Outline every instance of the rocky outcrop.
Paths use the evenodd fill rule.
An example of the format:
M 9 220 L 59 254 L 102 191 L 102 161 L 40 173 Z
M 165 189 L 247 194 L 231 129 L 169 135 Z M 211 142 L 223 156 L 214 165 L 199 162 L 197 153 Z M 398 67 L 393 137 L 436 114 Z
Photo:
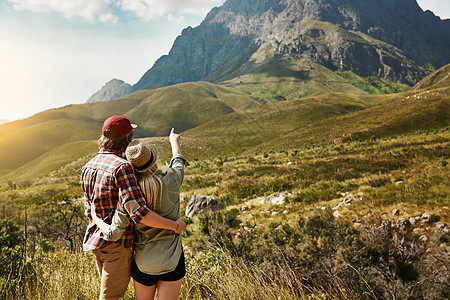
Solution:
M 132 89 L 131 85 L 121 80 L 113 79 L 107 83 L 98 91 L 90 97 L 87 101 L 89 103 L 106 101 L 122 97 L 130 93 Z
M 187 204 L 185 213 L 187 217 L 192 217 L 197 216 L 203 214 L 207 212 L 217 211 L 220 210 L 219 200 L 214 197 L 210 196 L 192 196 L 192 197 Z
M 285 199 L 288 197 L 292 196 L 292 194 L 287 192 L 284 192 L 280 193 L 275 193 L 270 195 L 266 197 L 260 201 L 261 204 L 265 203 L 269 203 L 273 205 L 281 205 L 285 203 Z

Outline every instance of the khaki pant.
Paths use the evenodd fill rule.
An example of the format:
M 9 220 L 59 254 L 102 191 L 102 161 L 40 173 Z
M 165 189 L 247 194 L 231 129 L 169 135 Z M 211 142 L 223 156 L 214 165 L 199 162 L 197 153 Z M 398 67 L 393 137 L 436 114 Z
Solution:
M 113 243 L 103 248 L 97 249 L 92 251 L 96 259 L 97 268 L 101 278 L 101 290 L 99 299 L 118 299 L 124 296 L 128 286 L 130 278 L 132 255 L 133 253 L 131 248 L 127 249 L 120 245 Z

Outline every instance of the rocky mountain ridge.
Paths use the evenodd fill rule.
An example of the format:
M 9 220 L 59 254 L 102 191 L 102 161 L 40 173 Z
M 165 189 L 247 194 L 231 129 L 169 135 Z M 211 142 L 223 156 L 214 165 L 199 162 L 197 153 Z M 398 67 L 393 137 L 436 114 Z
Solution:
M 438 68 L 450 62 L 450 20 L 442 20 L 429 11 L 423 12 L 415 0 L 266 0 L 262 1 L 246 0 L 228 0 L 222 6 L 212 9 L 201 24 L 195 28 L 187 27 L 176 39 L 168 55 L 161 56 L 132 88 L 132 91 L 155 88 L 179 83 L 203 80 L 219 83 L 253 72 L 261 72 L 261 67 L 283 56 L 289 59 L 301 59 L 306 63 L 310 61 L 320 64 L 333 71 L 351 71 L 360 76 L 373 76 L 393 82 L 413 85 L 426 75 Z
M 342 1 L 330 0 L 272 0 L 255 2 L 250 0 L 228 0 L 222 7 L 213 9 L 198 27 L 185 29 L 175 42 L 169 55 L 161 57 L 133 88 L 133 90 L 200 79 L 209 76 L 223 68 L 233 71 L 249 60 L 252 54 L 268 45 L 273 45 L 278 47 L 274 54 L 293 54 L 300 53 L 308 48 L 312 50 L 311 59 L 335 68 L 344 65 L 362 75 L 372 75 L 403 83 L 413 84 L 435 68 L 442 66 L 449 62 L 450 52 L 450 20 L 441 20 L 430 12 L 423 12 L 414 0 L 372 0 L 366 1 L 346 0 Z M 394 53 L 395 59 L 390 55 L 380 54 L 380 50 L 366 48 L 338 35 L 330 38 L 324 46 L 308 45 L 302 38 L 302 33 L 298 31 L 299 24 L 309 19 L 313 19 L 332 23 L 345 30 L 359 32 L 392 46 L 384 53 Z M 312 37 L 318 37 L 325 33 L 313 28 L 310 32 Z M 369 65 L 362 71 L 360 65 Z

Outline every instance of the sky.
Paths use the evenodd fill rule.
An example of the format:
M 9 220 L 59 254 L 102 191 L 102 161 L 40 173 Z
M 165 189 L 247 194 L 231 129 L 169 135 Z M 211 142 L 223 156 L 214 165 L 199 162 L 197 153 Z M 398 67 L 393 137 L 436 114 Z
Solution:
M 110 80 L 116 78 L 134 85 L 146 71 L 151 68 L 158 58 L 168 53 L 176 37 L 188 26 L 197 27 L 212 8 L 223 4 L 226 0 L 0 0 L 0 120 L 4 119 L 12 121 L 29 117 L 44 110 L 61 107 L 66 105 L 83 103 Z M 418 0 L 419 6 L 424 10 L 430 10 L 442 19 L 450 18 L 450 0 Z

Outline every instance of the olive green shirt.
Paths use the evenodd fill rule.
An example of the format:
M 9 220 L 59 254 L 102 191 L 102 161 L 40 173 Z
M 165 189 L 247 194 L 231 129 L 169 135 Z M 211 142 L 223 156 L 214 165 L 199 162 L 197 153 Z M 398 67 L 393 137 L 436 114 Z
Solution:
M 182 251 L 182 242 L 181 235 L 174 234 L 171 230 L 160 229 L 147 226 L 141 223 L 135 223 L 135 230 L 136 236 L 135 243 L 136 247 L 135 254 L 135 261 L 140 271 L 152 275 L 163 274 L 173 271 L 176 267 L 179 261 Z M 180 189 L 184 176 L 184 167 L 185 159 L 182 155 L 178 154 L 173 156 L 168 169 L 165 174 L 161 175 L 162 189 L 158 193 L 155 212 L 164 217 L 175 221 L 179 218 L 180 202 Z M 119 203 L 109 229 L 104 238 L 111 241 L 118 240 L 130 221 L 128 214 Z

